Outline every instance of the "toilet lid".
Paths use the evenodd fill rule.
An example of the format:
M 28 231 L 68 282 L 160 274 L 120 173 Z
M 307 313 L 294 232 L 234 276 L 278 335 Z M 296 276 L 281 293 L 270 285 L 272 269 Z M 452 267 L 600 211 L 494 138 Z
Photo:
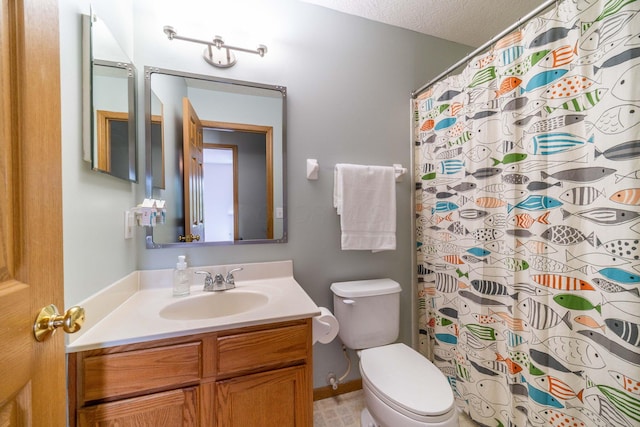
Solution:
M 409 412 L 422 416 L 437 416 L 445 414 L 451 411 L 454 405 L 453 393 L 446 378 L 439 369 L 423 356 L 404 344 L 392 344 L 390 345 L 362 350 L 360 356 L 360 364 L 361 372 L 376 390 L 378 395 L 387 399 L 391 402 Z

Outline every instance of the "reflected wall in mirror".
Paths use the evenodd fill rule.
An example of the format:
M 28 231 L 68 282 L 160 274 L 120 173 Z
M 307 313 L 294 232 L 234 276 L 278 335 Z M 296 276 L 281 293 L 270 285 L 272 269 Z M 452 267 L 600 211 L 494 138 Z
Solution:
M 137 181 L 135 110 L 135 68 L 120 47 L 106 25 L 93 13 L 91 16 L 83 16 L 84 33 L 83 48 L 83 97 L 84 159 L 91 162 L 92 169 L 129 181 Z
M 150 133 L 151 143 L 151 157 L 153 161 L 152 168 L 152 182 L 153 188 L 161 189 L 165 189 L 165 173 L 164 166 L 165 162 L 164 155 L 164 144 L 163 139 L 164 135 L 163 124 L 163 107 L 162 103 L 155 93 L 151 92 L 151 129 Z
M 146 172 L 147 196 L 166 200 L 167 214 L 165 223 L 147 230 L 147 247 L 156 248 L 180 245 L 268 243 L 287 242 L 285 174 L 285 154 L 286 88 L 281 87 L 149 67 L 145 67 Z M 158 109 L 154 109 L 154 104 L 161 105 L 162 150 L 155 146 L 153 124 Z M 156 185 L 157 176 L 164 175 L 165 188 Z M 180 243 L 180 237 L 190 243 Z

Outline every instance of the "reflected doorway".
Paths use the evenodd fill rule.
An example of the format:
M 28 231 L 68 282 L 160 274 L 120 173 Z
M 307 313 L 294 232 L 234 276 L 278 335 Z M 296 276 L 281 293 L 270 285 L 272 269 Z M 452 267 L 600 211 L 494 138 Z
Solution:
M 204 193 L 204 221 L 206 241 L 229 241 L 273 239 L 273 186 L 272 127 L 243 124 L 217 122 L 202 120 L 204 157 L 203 172 L 203 187 L 207 189 Z
M 204 187 L 208 189 L 204 193 L 205 235 L 215 241 L 232 241 L 238 239 L 238 216 L 237 167 L 238 147 L 234 145 L 204 143 Z

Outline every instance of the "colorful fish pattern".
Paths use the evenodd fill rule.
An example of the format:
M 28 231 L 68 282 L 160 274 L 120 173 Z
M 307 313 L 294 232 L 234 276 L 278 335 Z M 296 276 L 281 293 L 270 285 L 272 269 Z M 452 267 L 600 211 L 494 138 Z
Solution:
M 421 350 L 441 369 L 454 389 L 457 403 L 478 425 L 514 427 L 541 426 L 640 426 L 640 2 L 633 0 L 562 0 L 498 41 L 485 53 L 470 60 L 462 73 L 440 80 L 413 101 L 416 209 L 417 303 Z

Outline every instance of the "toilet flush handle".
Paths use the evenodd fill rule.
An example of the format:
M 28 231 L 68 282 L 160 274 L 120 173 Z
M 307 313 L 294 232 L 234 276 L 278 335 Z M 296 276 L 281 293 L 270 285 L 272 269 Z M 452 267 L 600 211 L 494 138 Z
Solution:
M 351 299 L 343 299 L 342 301 L 344 304 L 351 305 L 355 304 L 355 301 Z

